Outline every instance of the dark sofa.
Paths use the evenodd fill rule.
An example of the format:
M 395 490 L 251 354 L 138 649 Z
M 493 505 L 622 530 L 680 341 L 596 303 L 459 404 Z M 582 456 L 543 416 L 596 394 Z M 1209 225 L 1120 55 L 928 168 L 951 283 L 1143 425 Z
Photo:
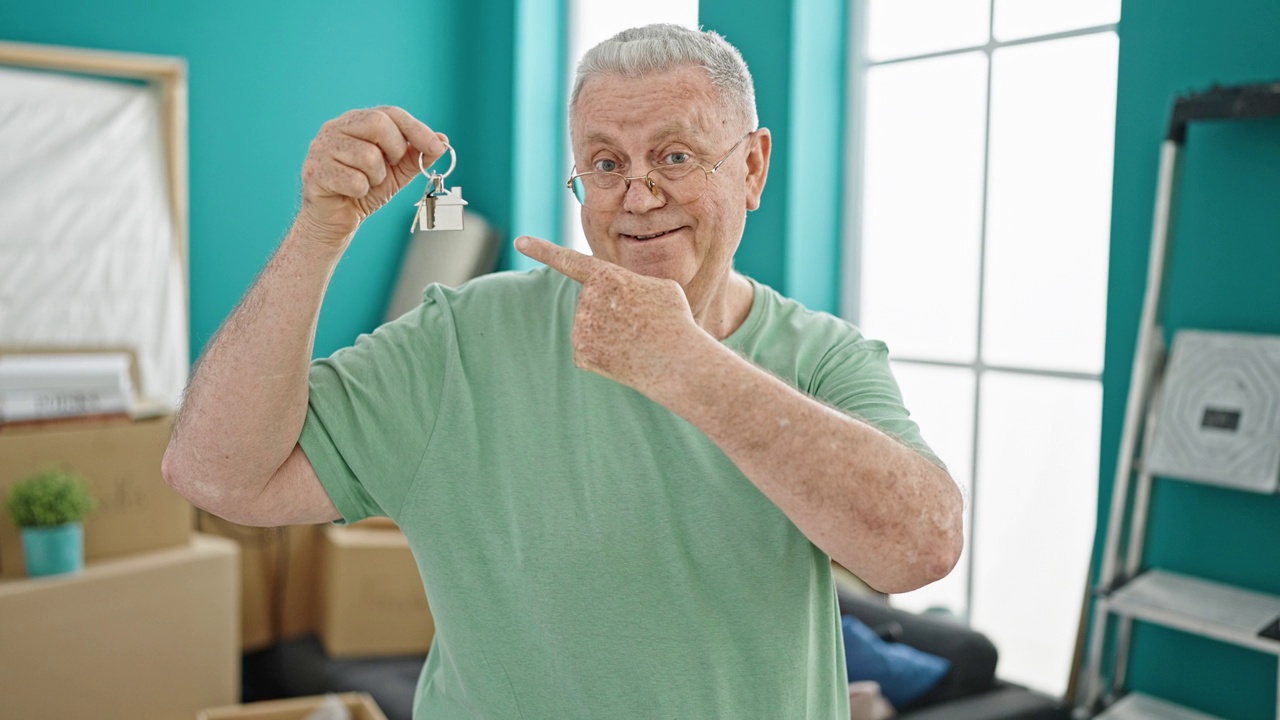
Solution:
M 841 615 L 853 615 L 885 639 L 903 643 L 925 652 L 945 658 L 951 662 L 951 668 L 937 686 L 907 706 L 899 709 L 900 720 L 1068 720 L 1069 713 L 1060 700 L 999 679 L 995 675 L 998 653 L 987 637 L 948 619 L 915 614 L 891 607 L 880 597 L 858 595 L 841 590 L 838 595 Z

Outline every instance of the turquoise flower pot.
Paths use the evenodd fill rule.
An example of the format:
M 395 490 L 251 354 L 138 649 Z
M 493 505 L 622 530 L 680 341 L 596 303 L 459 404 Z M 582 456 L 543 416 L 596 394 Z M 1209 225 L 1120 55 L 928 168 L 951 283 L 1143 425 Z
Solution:
M 82 572 L 84 565 L 84 556 L 83 527 L 82 523 L 77 522 L 48 527 L 25 527 L 21 532 L 27 575 L 32 577 L 56 575 Z

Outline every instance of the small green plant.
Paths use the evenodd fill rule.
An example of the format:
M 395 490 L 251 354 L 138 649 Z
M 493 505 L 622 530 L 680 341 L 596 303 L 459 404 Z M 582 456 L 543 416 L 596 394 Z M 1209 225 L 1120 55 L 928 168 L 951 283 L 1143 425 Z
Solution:
M 50 468 L 31 475 L 13 486 L 8 497 L 7 508 L 15 524 L 19 527 L 47 527 L 82 521 L 95 507 L 96 503 L 79 474 L 62 469 Z

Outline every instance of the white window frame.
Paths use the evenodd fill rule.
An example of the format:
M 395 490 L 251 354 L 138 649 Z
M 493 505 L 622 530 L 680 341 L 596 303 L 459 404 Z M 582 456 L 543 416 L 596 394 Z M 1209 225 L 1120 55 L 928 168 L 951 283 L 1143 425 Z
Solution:
M 842 316 L 857 325 L 861 319 L 862 201 L 865 178 L 865 133 L 866 83 L 868 72 L 875 67 L 934 59 L 978 51 L 984 53 L 987 61 L 986 106 L 979 256 L 979 268 L 975 358 L 971 363 L 895 355 L 892 359 L 897 363 L 969 370 L 974 376 L 973 430 L 969 472 L 971 484 L 965 506 L 969 559 L 966 567 L 964 622 L 972 615 L 974 569 L 976 562 L 973 539 L 981 530 L 972 521 L 980 486 L 979 467 L 979 440 L 981 436 L 981 395 L 984 377 L 990 371 L 1093 382 L 1100 388 L 1102 373 L 1059 371 L 1028 367 L 984 364 L 982 344 L 985 286 L 990 155 L 993 55 L 998 49 L 1117 31 L 1118 22 L 1004 41 L 994 40 L 995 0 L 990 1 L 988 23 L 988 41 L 982 45 L 958 47 L 947 50 L 874 61 L 867 57 L 868 0 L 853 0 L 850 8 L 848 97 L 845 208 L 843 235 L 841 302 Z

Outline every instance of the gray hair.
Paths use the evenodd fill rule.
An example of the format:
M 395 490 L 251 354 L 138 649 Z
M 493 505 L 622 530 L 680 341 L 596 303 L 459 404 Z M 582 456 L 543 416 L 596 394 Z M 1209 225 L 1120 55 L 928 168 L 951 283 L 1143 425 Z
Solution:
M 570 99 L 570 108 L 575 107 L 581 91 L 587 80 L 597 76 L 611 73 L 633 78 L 669 70 L 684 65 L 693 65 L 705 69 L 726 106 L 748 120 L 752 130 L 758 127 L 753 79 L 739 50 L 714 31 L 697 30 L 674 24 L 653 24 L 623 31 L 587 51 L 579 63 Z

